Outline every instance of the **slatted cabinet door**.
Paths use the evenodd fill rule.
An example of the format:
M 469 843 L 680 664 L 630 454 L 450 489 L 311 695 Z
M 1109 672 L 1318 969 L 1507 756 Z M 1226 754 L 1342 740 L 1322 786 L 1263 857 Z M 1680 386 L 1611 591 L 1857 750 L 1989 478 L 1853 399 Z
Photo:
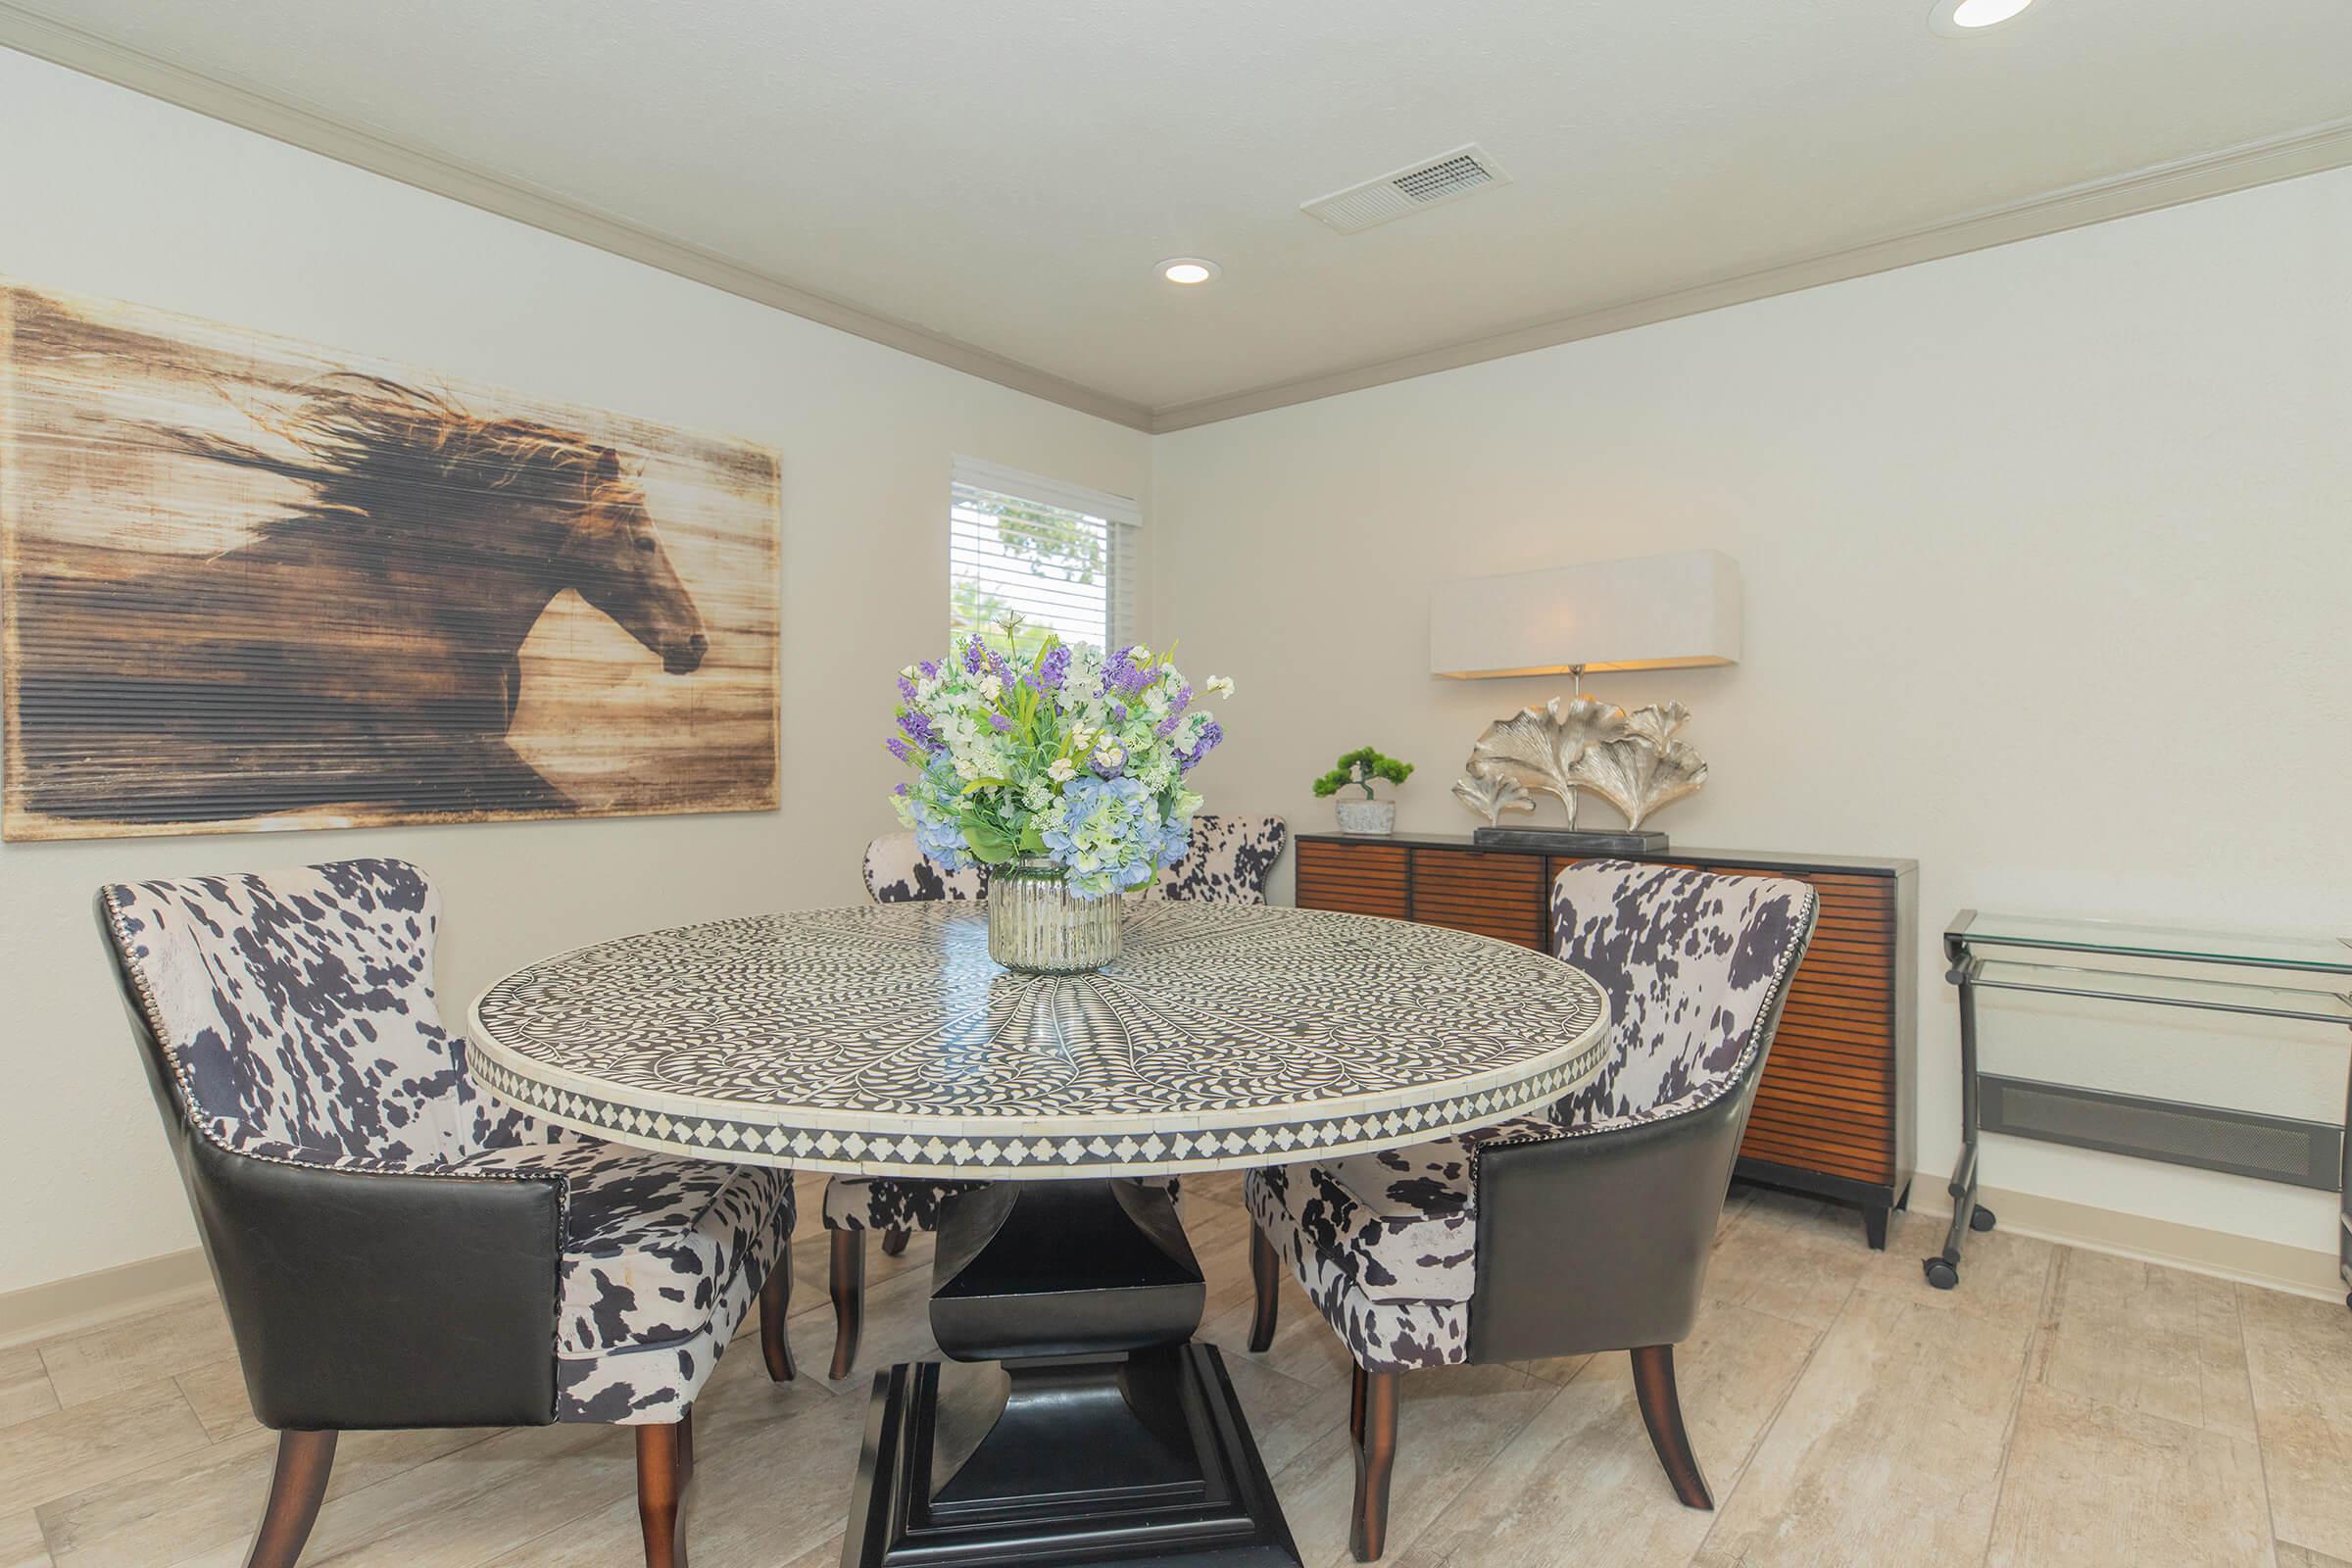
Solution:
M 1411 919 L 1490 936 L 1528 948 L 1544 948 L 1548 888 L 1541 858 L 1421 848 L 1411 850 Z
M 1410 919 L 1408 852 L 1403 846 L 1301 840 L 1298 846 L 1296 903 L 1301 907 L 1330 909 Z

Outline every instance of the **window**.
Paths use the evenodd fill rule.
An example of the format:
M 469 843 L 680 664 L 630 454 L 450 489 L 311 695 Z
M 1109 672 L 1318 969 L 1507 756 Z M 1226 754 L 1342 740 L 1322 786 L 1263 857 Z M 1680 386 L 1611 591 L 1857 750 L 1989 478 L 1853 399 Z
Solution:
M 951 505 L 951 629 L 959 631 L 996 622 L 1014 612 L 1039 638 L 1050 629 L 1067 640 L 1110 649 L 1132 639 L 1132 534 L 1142 518 L 1134 501 L 960 457 L 954 464 Z

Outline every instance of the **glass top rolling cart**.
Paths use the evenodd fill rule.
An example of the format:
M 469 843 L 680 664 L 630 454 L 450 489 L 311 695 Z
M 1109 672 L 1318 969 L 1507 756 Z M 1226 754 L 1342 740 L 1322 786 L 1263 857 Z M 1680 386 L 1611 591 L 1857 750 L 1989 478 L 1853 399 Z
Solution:
M 1962 1243 L 1969 1232 L 1992 1230 L 1995 1216 L 1977 1202 L 1980 1132 L 1993 1132 L 2342 1193 L 2337 1237 L 2340 1277 L 2352 1283 L 2352 1165 L 2347 1164 L 2346 1124 L 2352 1122 L 2352 1082 L 2348 1082 L 2345 1122 L 2318 1122 L 1982 1072 L 1978 1063 L 1977 992 L 2012 991 L 2352 1027 L 2352 939 L 2284 937 L 1984 913 L 1961 911 L 1944 933 L 1947 980 L 1957 988 L 1961 1041 L 1963 1146 L 1952 1178 L 1953 1216 L 1944 1249 L 1922 1262 L 1930 1284 L 1947 1291 L 1958 1284 Z

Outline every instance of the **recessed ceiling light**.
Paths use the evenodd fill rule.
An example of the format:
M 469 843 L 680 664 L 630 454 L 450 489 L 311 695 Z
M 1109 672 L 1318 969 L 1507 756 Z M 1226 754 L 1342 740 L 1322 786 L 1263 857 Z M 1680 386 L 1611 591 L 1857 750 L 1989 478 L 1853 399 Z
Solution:
M 1183 285 L 1197 285 L 1212 280 L 1220 274 L 1221 269 L 1216 263 L 1200 258 L 1180 257 L 1158 263 L 1158 272 L 1167 281 Z
M 2030 7 L 2034 0 L 1939 0 L 1930 17 L 1930 25 L 1937 32 L 1946 36 L 1967 37 L 1980 35 L 1988 29 L 2014 19 Z

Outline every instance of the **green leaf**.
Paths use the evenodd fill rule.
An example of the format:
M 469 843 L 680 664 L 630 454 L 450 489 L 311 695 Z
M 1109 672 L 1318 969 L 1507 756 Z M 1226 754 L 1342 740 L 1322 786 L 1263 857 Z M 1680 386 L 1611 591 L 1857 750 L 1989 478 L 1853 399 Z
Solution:
M 1014 841 L 1004 830 L 994 823 L 975 817 L 965 822 L 964 834 L 967 844 L 979 859 L 991 865 L 1002 864 L 1011 859 L 1015 853 Z
M 1019 848 L 1023 854 L 1041 855 L 1048 853 L 1049 848 L 1044 839 L 1037 820 L 1033 818 L 1025 825 L 1019 841 Z

